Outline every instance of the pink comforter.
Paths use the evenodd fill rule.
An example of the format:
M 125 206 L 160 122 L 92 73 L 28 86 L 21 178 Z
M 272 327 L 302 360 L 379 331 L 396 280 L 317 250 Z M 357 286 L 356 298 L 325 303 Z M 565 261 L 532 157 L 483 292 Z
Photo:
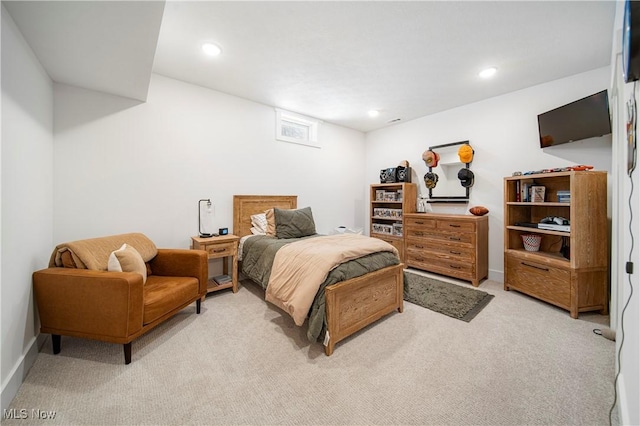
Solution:
M 307 239 L 288 244 L 279 249 L 275 256 L 266 293 L 266 300 L 284 310 L 293 318 L 296 325 L 301 326 L 304 322 L 318 290 L 327 277 L 330 271 L 342 263 L 351 260 L 376 252 L 387 251 L 398 253 L 395 247 L 379 239 L 355 234 L 340 234 Z

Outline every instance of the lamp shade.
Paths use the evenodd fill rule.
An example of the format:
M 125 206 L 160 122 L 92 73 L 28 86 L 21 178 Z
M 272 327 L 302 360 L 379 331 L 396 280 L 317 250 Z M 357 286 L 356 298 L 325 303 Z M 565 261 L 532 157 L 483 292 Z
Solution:
M 210 199 L 201 199 L 198 203 L 198 236 L 205 238 L 215 236 L 213 220 L 214 216 L 213 205 Z

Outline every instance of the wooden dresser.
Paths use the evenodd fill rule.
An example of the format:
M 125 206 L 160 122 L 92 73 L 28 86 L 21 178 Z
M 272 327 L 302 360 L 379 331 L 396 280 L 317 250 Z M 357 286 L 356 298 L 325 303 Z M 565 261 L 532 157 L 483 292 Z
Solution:
M 477 287 L 482 279 L 488 277 L 488 217 L 484 216 L 426 213 L 411 213 L 405 215 L 405 263 L 409 267 L 437 273 L 468 281 Z

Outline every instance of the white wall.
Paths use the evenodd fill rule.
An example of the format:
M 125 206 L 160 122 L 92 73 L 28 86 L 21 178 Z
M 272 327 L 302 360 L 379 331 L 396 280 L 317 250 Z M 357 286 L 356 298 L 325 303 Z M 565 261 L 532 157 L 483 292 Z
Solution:
M 53 182 L 53 149 L 52 145 L 53 97 L 52 82 L 21 35 L 10 16 L 2 5 L 1 18 L 2 86 L 1 205 L 1 264 L 0 293 L 2 346 L 1 351 L 2 410 L 8 406 L 37 354 L 36 338 L 39 330 L 33 297 L 31 275 L 34 270 L 46 267 L 52 248 Z
M 630 425 L 640 425 L 640 407 L 637 403 L 640 399 L 640 348 L 640 262 L 638 262 L 638 239 L 640 235 L 640 190 L 639 167 L 629 176 L 627 172 L 628 146 L 626 139 L 626 103 L 635 95 L 636 101 L 640 99 L 640 91 L 636 88 L 637 83 L 625 84 L 622 76 L 621 57 L 622 46 L 621 35 L 624 2 L 618 2 L 614 32 L 614 43 L 612 51 L 612 85 L 615 96 L 614 113 L 615 127 L 613 162 L 614 189 L 612 223 L 613 234 L 617 236 L 612 243 L 612 282 L 618 285 L 612 288 L 611 301 L 612 327 L 616 328 L 616 346 L 617 352 L 616 363 L 620 373 L 616 385 L 618 393 L 618 408 L 621 424 Z M 634 273 L 630 275 L 625 272 L 625 263 L 629 260 L 634 262 Z
M 475 175 L 475 182 L 470 193 L 470 201 L 468 205 L 441 204 L 433 205 L 434 211 L 468 214 L 468 208 L 479 204 L 489 208 L 489 278 L 503 281 L 503 177 L 509 176 L 515 171 L 527 171 L 581 164 L 593 165 L 596 169 L 611 171 L 611 135 L 543 149 L 539 148 L 537 120 L 538 114 L 608 88 L 610 80 L 609 66 L 578 75 L 544 84 L 407 122 L 366 134 L 367 151 L 366 170 L 367 183 L 378 181 L 380 169 L 394 166 L 402 160 L 408 160 L 414 170 L 413 177 L 419 185 L 419 193 L 429 195 L 422 178 L 428 169 L 420 156 L 430 146 L 468 140 L 476 152 L 471 167 Z M 494 80 L 478 84 L 499 84 L 499 74 Z
M 143 103 L 64 85 L 55 85 L 55 102 L 54 241 L 61 242 L 116 233 L 139 231 L 146 234 L 160 247 L 189 247 L 191 237 L 197 233 L 198 199 L 211 198 L 215 207 L 215 227 L 232 227 L 232 195 L 237 194 L 297 194 L 299 207 L 311 206 L 319 233 L 326 233 L 338 225 L 363 227 L 365 193 L 363 189 L 365 145 L 363 133 L 322 122 L 319 129 L 320 149 L 275 140 L 275 110 L 271 107 L 153 74 L 147 102 Z

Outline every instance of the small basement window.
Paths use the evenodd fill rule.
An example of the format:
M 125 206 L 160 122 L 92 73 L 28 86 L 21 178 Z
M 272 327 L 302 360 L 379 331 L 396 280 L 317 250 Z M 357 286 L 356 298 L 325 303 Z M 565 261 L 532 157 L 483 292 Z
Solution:
M 282 141 L 300 144 L 320 148 L 318 140 L 318 128 L 320 121 L 312 118 L 300 115 L 276 108 L 276 139 Z

